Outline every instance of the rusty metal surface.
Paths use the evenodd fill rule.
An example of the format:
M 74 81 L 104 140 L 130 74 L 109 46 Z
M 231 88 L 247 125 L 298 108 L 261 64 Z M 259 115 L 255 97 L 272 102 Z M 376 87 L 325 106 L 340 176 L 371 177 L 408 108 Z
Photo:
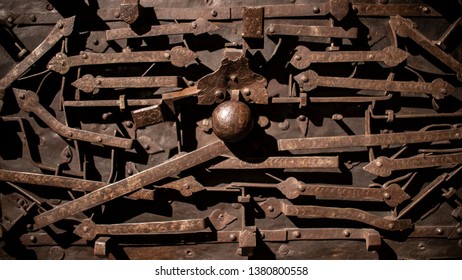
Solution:
M 462 38 L 460 1 L 438 1 L 288 0 L 170 0 L 76 1 L 4 0 L 0 6 L 0 61 L 0 259 L 356 259 L 462 259 L 462 146 Z

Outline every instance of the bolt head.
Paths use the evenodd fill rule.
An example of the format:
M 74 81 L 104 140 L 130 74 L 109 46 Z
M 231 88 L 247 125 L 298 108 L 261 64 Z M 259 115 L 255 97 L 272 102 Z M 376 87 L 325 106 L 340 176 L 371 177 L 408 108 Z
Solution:
M 167 59 L 170 59 L 170 54 L 168 53 L 164 53 L 164 57 Z
M 384 198 L 389 199 L 391 198 L 391 195 L 387 192 L 384 193 Z
M 346 237 L 350 237 L 351 236 L 351 232 L 349 230 L 345 229 L 344 231 L 343 229 L 343 235 Z
M 230 234 L 230 238 L 232 241 L 236 241 L 237 240 L 237 236 L 234 234 Z
M 376 163 L 377 168 L 378 167 L 382 167 L 383 165 L 382 161 L 378 160 Z
M 439 228 L 436 228 L 435 231 L 437 235 L 442 235 L 444 233 L 443 229 Z
M 298 55 L 297 54 L 294 58 L 296 59 L 294 60 L 300 61 L 301 59 L 302 58 Z
M 8 23 L 13 23 L 13 21 L 14 21 L 12 17 L 8 17 L 7 19 Z
M 295 231 L 294 230 L 293 235 L 295 238 L 300 238 L 301 236 L 301 235 L 300 231 Z
M 308 83 L 308 77 L 304 75 L 302 77 L 301 75 L 301 80 L 306 83 L 307 81 Z
M 83 228 L 83 232 L 88 232 L 89 231 L 89 227 L 88 226 L 84 226 Z
M 316 6 L 314 7 L 313 8 L 313 12 L 316 14 L 320 13 L 320 8 Z
M 267 209 L 269 212 L 274 212 L 274 207 L 272 206 L 268 206 Z
M 143 147 L 145 150 L 149 150 L 150 148 L 151 147 L 147 144 L 143 145 Z
M 36 243 L 37 241 L 37 240 L 36 236 L 32 235 L 33 236 L 29 236 L 31 237 L 29 238 L 31 242 Z

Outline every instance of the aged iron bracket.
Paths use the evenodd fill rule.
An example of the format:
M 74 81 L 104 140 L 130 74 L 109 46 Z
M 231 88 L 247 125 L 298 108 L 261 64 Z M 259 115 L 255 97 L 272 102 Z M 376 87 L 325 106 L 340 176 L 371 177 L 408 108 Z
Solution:
M 71 128 L 61 123 L 52 116 L 44 107 L 40 105 L 39 100 L 37 95 L 31 91 L 17 89 L 13 89 L 16 99 L 21 110 L 33 113 L 50 127 L 55 132 L 63 137 L 70 139 L 83 141 L 106 146 L 122 148 L 127 149 L 131 149 L 133 145 L 133 140 L 96 133 L 73 128 Z
M 324 87 L 345 88 L 365 90 L 387 91 L 398 92 L 409 92 L 425 94 L 431 94 L 436 99 L 441 99 L 455 91 L 455 88 L 441 78 L 435 79 L 432 83 L 418 82 L 410 82 L 366 79 L 320 76 L 312 70 L 309 70 L 296 76 L 296 81 L 302 86 L 304 91 L 310 91 L 319 86 Z
M 228 152 L 226 145 L 222 141 L 218 141 L 191 152 L 167 161 L 159 165 L 155 166 L 122 180 L 106 186 L 67 203 L 58 206 L 51 210 L 38 215 L 34 219 L 37 228 L 41 228 L 48 225 L 73 215 L 117 198 L 140 189 L 145 186 L 165 178 L 171 176 L 224 154 Z
M 2 78 L 0 80 L 0 112 L 3 105 L 3 99 L 5 90 L 17 79 L 22 75 L 33 65 L 58 42 L 62 38 L 68 36 L 72 33 L 74 25 L 75 17 L 72 17 L 60 20 L 59 20 L 49 34 L 42 43 L 35 48 L 27 57 L 20 62 L 12 69 Z
M 159 123 L 164 122 L 165 120 L 162 108 L 162 100 L 160 103 L 139 109 L 131 111 L 131 114 L 136 128 L 140 128 Z
M 306 206 L 292 205 L 281 202 L 275 198 L 270 198 L 260 204 L 267 217 L 272 218 L 278 217 L 281 213 L 287 216 L 292 216 L 300 218 L 315 219 L 334 219 L 356 221 L 361 222 L 380 229 L 391 231 L 400 231 L 411 228 L 412 224 L 411 220 L 391 220 L 383 218 L 355 208 L 340 208 L 316 206 Z
M 81 78 L 73 82 L 72 85 L 78 89 L 88 93 L 98 94 L 100 88 L 147 88 L 170 87 L 178 87 L 179 83 L 179 78 L 176 76 L 168 76 L 146 77 L 94 77 L 90 74 L 86 74 Z
M 389 22 L 392 29 L 396 32 L 398 36 L 403 37 L 407 37 L 411 39 L 455 72 L 458 80 L 462 82 L 462 64 L 450 55 L 442 50 L 430 40 L 421 33 L 415 29 L 415 25 L 413 21 L 409 19 L 402 18 L 401 16 L 391 16 Z
M 398 48 L 391 46 L 385 48 L 381 51 L 347 51 L 325 52 L 310 51 L 306 46 L 297 46 L 293 56 L 290 61 L 291 64 L 298 69 L 305 69 L 312 63 L 328 63 L 351 62 L 382 62 L 391 67 L 396 66 L 408 58 L 409 53 Z
M 210 169 L 313 169 L 311 168 L 320 169 L 334 169 L 339 168 L 339 161 L 338 157 L 317 157 L 311 156 L 309 157 L 269 157 L 265 159 L 249 158 L 243 160 L 236 158 L 229 158 L 208 168 Z
M 266 89 L 267 83 L 266 79 L 262 76 L 257 74 L 250 70 L 247 58 L 243 52 L 241 55 L 236 55 L 237 57 L 229 55 L 224 58 L 221 63 L 221 67 L 217 71 L 205 76 L 198 81 L 197 87 L 200 91 L 198 94 L 198 104 L 205 105 L 209 105 L 223 101 L 226 97 L 226 91 L 239 90 L 244 99 L 248 102 L 254 102 L 258 104 L 268 104 L 268 94 Z
M 134 38 L 142 38 L 166 35 L 191 34 L 198 35 L 214 31 L 220 28 L 216 25 L 203 18 L 199 18 L 194 21 L 190 23 L 181 23 L 161 25 L 156 25 L 152 26 L 147 30 L 143 33 L 139 33 L 134 30 L 130 28 L 111 29 L 106 31 L 106 40 L 112 40 Z
M 433 155 L 427 155 L 423 154 L 409 158 L 402 158 L 394 159 L 381 156 L 366 165 L 363 169 L 368 172 L 381 177 L 387 177 L 391 175 L 393 171 L 425 168 L 432 167 L 450 167 L 462 163 L 462 153 L 454 153 L 456 154 Z
M 408 200 L 411 197 L 405 193 L 399 185 L 395 184 L 382 188 L 355 187 L 357 186 L 348 187 L 339 185 L 317 184 L 306 184 L 293 177 L 290 177 L 283 182 L 276 184 L 252 183 L 232 183 L 231 187 L 269 188 L 277 188 L 289 199 L 294 199 L 300 196 L 314 196 L 318 199 L 346 200 L 351 201 L 369 201 L 384 202 L 391 207 L 395 207 L 404 201 Z
M 352 3 L 352 8 L 358 16 L 371 17 L 387 17 L 392 16 L 399 15 L 407 17 L 439 17 L 443 16 L 439 13 L 429 5 L 421 4 L 385 4 L 374 4 Z
M 229 224 L 236 220 L 237 218 L 222 210 L 218 209 L 211 213 L 209 217 L 202 219 L 192 219 L 172 221 L 138 223 L 108 224 L 96 224 L 90 219 L 84 220 L 73 232 L 85 240 L 93 240 L 98 236 L 136 235 L 143 235 L 167 233 L 178 233 L 202 231 L 212 226 L 214 230 L 222 230 Z
M 402 145 L 420 143 L 426 143 L 447 140 L 458 140 L 462 139 L 462 128 L 454 128 L 452 129 L 416 132 L 400 132 L 388 134 L 352 135 L 354 136 L 337 136 L 319 137 L 290 139 L 282 139 L 278 140 L 278 147 L 280 151 L 289 150 L 312 149 L 326 149 L 331 148 L 354 147 L 380 146 L 385 145 Z
M 51 59 L 47 66 L 48 69 L 62 74 L 67 73 L 71 67 L 81 66 L 114 64 L 129 63 L 144 63 L 165 62 L 169 62 L 173 65 L 179 67 L 183 67 L 193 62 L 197 58 L 197 54 L 185 47 L 177 46 L 170 50 L 160 51 L 127 52 L 117 53 L 98 53 L 82 52 L 80 55 L 67 57 L 64 53 L 57 53 L 56 56 Z
M 321 26 L 294 25 L 287 24 L 272 24 L 266 29 L 265 33 L 269 36 L 279 35 L 290 36 L 312 37 L 333 38 L 347 38 L 352 39 L 357 38 L 358 32 L 357 28 L 351 28 L 346 30 L 341 27 Z

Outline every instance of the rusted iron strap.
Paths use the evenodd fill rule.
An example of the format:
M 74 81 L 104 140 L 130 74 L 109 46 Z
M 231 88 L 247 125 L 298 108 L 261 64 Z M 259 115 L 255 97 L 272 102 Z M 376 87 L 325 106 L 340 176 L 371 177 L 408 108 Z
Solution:
M 309 157 L 271 157 L 264 159 L 249 158 L 243 160 L 236 158 L 230 158 L 225 160 L 210 167 L 209 169 L 281 169 L 288 168 L 292 169 L 319 168 L 339 168 L 339 160 L 337 156 L 333 157 L 319 157 L 311 156 Z
M 159 25 L 155 25 L 150 27 L 145 30 L 139 32 L 130 28 L 111 29 L 106 31 L 106 40 L 112 40 L 134 38 L 142 38 L 165 35 L 190 34 L 199 35 L 205 33 L 211 32 L 219 29 L 219 27 L 205 19 L 200 18 L 190 23 L 182 23 Z
M 35 48 L 25 59 L 20 62 L 1 79 L 0 80 L 0 100 L 3 100 L 4 92 L 14 81 L 22 75 L 47 52 L 62 38 L 71 34 L 73 30 L 75 17 L 59 20 L 49 34 L 42 43 Z M 1 111 L 1 105 L 0 108 Z
M 332 38 L 357 38 L 357 28 L 351 28 L 347 30 L 340 27 L 320 26 L 294 25 L 286 24 L 271 24 L 265 31 L 268 36 L 278 35 L 295 36 L 315 37 Z
M 436 58 L 446 65 L 455 72 L 458 80 L 462 82 L 462 63 L 461 63 L 453 57 L 442 50 L 430 40 L 421 33 L 415 29 L 415 25 L 413 21 L 409 19 L 402 18 L 401 16 L 392 16 L 389 22 L 392 29 L 396 32 L 398 36 L 403 37 L 407 37 L 411 39 L 431 54 Z
M 120 15 L 121 17 L 126 23 L 131 24 L 135 22 L 138 19 L 140 11 L 140 0 L 123 0 L 121 4 L 120 5 Z
M 73 232 L 85 240 L 93 240 L 97 236 L 101 235 L 105 236 L 122 235 L 138 235 L 180 232 L 191 232 L 204 230 L 208 227 L 205 219 L 194 219 L 173 221 L 159 222 L 134 223 L 112 224 L 96 224 L 89 219 L 85 219 Z
M 51 210 L 34 217 L 37 228 L 41 228 L 55 222 L 66 218 L 75 214 L 89 209 L 127 194 L 135 191 L 147 185 L 176 174 L 224 154 L 228 152 L 226 145 L 221 140 L 198 149 L 194 151 L 175 158 L 156 166 L 150 168 L 125 179 L 114 183 L 85 195 L 79 198 L 59 206 Z
M 407 52 L 395 47 L 391 46 L 385 48 L 381 51 L 344 51 L 328 52 L 310 51 L 306 46 L 297 46 L 293 56 L 290 61 L 291 64 L 298 69 L 305 69 L 312 63 L 327 63 L 350 62 L 382 62 L 391 67 L 395 66 L 406 60 L 409 55 Z
M 63 74 L 67 73 L 71 67 L 91 65 L 121 64 L 124 63 L 144 63 L 165 62 L 169 62 L 173 65 L 179 67 L 183 67 L 191 63 L 197 58 L 197 54 L 185 47 L 177 46 L 170 50 L 160 51 L 127 52 L 117 53 L 98 53 L 82 52 L 80 55 L 67 57 L 64 53 L 57 53 L 50 61 L 47 66 L 48 69 Z
M 67 107 L 120 107 L 121 103 L 120 100 L 79 100 L 77 101 L 63 101 L 63 105 Z M 125 104 L 129 107 L 140 107 L 158 105 L 162 104 L 162 100 L 156 99 L 127 99 Z
M 366 165 L 363 169 L 368 172 L 381 177 L 387 177 L 391 175 L 393 171 L 425 168 L 432 167 L 450 167 L 462 163 L 462 153 L 454 153 L 456 154 L 433 155 L 427 155 L 423 154 L 414 157 L 406 158 L 393 159 L 381 156 Z
M 373 17 L 377 16 L 384 17 L 399 15 L 406 17 L 439 17 L 443 16 L 439 13 L 429 5 L 423 4 L 369 4 L 353 3 L 352 6 L 353 9 L 358 16 Z
M 45 186 L 69 189 L 75 191 L 90 192 L 106 186 L 107 184 L 103 182 L 86 180 L 66 177 L 49 175 L 40 174 L 25 172 L 11 171 L 0 169 L 0 181 L 16 183 L 23 183 L 27 184 Z M 154 190 L 141 189 L 126 196 L 132 199 L 154 200 Z
M 388 145 L 400 145 L 433 142 L 447 140 L 458 140 L 462 138 L 462 128 L 457 128 L 453 129 L 416 132 L 403 132 L 387 134 L 356 135 L 352 136 L 340 136 L 318 137 L 307 138 L 287 139 L 282 139 L 278 140 L 278 149 L 281 151 L 289 150 L 314 149 L 340 148 L 345 147 L 362 147 Z
M 13 89 L 16 99 L 21 110 L 33 113 L 51 128 L 55 132 L 65 138 L 83 141 L 108 146 L 129 149 L 133 146 L 133 140 L 96 133 L 77 129 L 66 126 L 53 117 L 44 107 L 40 105 L 37 95 L 30 91 L 18 89 Z
M 290 176 L 288 179 L 278 184 L 278 188 L 288 199 L 294 199 L 301 195 L 314 196 L 318 198 L 323 198 L 341 200 L 366 201 L 373 201 L 386 202 L 390 207 L 395 207 L 404 201 L 410 198 L 401 188 L 399 185 L 393 184 L 385 188 L 352 187 L 347 187 L 338 185 L 316 184 L 305 184 Z
M 304 91 L 310 91 L 319 86 L 324 87 L 345 88 L 356 89 L 382 91 L 403 92 L 408 92 L 426 94 L 430 94 L 437 99 L 441 99 L 455 91 L 455 88 L 441 78 L 435 79 L 432 83 L 418 82 L 410 82 L 396 81 L 380 80 L 366 79 L 350 78 L 323 76 L 319 76 L 315 71 L 309 70 L 296 76 L 296 79 L 303 88 Z
M 111 224 L 96 224 L 90 219 L 84 220 L 74 231 L 74 233 L 87 240 L 92 240 L 101 235 L 111 236 L 118 235 L 144 235 L 151 234 L 174 233 L 196 232 L 204 230 L 211 227 L 215 230 L 222 230 L 229 224 L 236 220 L 237 218 L 222 210 L 218 209 L 211 213 L 208 217 L 201 219 L 193 219 L 169 221 L 157 222 L 133 223 Z
M 72 85 L 77 88 L 87 93 L 91 93 L 95 90 L 102 88 L 146 88 L 169 87 L 178 87 L 179 83 L 179 78 L 176 76 L 167 76 L 145 77 L 96 77 L 96 78 L 89 74 L 88 74 L 73 82 Z
M 411 228 L 413 223 L 409 220 L 388 220 L 361 210 L 353 208 L 337 208 L 331 207 L 309 206 L 298 206 L 281 203 L 281 212 L 287 216 L 293 216 L 301 218 L 316 218 L 337 219 L 355 221 L 361 222 L 381 229 L 393 231 L 399 231 Z

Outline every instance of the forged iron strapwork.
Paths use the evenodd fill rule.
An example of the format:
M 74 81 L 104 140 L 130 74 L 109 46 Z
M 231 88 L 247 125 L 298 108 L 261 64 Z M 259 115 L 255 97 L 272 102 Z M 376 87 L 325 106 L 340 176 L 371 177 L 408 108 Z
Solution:
M 0 258 L 84 259 L 462 259 L 462 147 L 462 46 L 461 41 L 462 1 L 379 0 L 201 1 L 132 0 L 52 1 L 45 6 L 41 0 L 4 0 L 0 7 L 0 121 L 1 140 L 0 151 Z

